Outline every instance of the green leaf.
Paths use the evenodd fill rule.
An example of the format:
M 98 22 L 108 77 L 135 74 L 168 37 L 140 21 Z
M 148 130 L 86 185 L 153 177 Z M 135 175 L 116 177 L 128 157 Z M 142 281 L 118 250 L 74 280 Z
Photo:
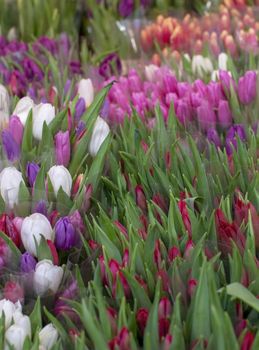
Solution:
M 130 273 L 125 270 L 123 272 L 131 289 L 133 295 L 136 300 L 137 300 L 139 308 L 140 307 L 144 307 L 149 309 L 151 305 L 151 304 L 150 300 L 146 292 L 143 288 Z
M 12 263 L 15 263 L 15 265 L 18 265 L 20 261 L 21 257 L 21 253 L 20 251 L 13 242 L 4 232 L 0 231 L 0 238 L 2 238 L 6 243 L 10 249 L 13 255 L 12 258 Z
M 67 108 L 63 110 L 58 114 L 55 117 L 48 126 L 53 136 L 60 130 L 60 126 L 62 125 L 62 122 L 66 115 L 68 111 Z
M 241 284 L 237 282 L 225 286 L 227 287 L 225 288 L 228 295 L 232 296 L 233 298 L 238 299 L 242 301 L 251 307 L 258 312 L 259 312 L 259 300 L 245 287 Z M 221 292 L 225 289 L 223 288 L 218 291 Z
M 32 334 L 36 334 L 35 333 L 38 327 L 39 330 L 40 329 L 42 328 L 42 323 L 41 308 L 41 304 L 40 297 L 38 297 L 33 309 L 32 313 L 30 315 L 31 326 L 32 330 Z
M 28 118 L 27 118 L 24 130 L 22 144 L 22 154 L 25 154 L 31 151 L 32 150 L 33 140 L 32 130 L 33 124 L 33 120 L 32 109 L 29 113 Z
M 57 196 L 57 209 L 61 214 L 62 215 L 67 215 L 70 211 L 73 206 L 73 202 L 64 190 L 60 186 Z

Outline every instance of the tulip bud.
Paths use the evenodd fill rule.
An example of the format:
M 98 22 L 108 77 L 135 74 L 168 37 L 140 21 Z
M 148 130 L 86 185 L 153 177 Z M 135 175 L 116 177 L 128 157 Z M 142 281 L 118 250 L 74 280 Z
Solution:
M 210 143 L 213 143 L 216 147 L 220 147 L 221 143 L 218 133 L 217 133 L 216 129 L 212 128 L 210 128 L 207 132 L 207 138 Z
M 243 339 L 240 349 L 243 350 L 248 350 L 252 349 L 254 341 L 255 336 L 254 335 L 251 331 L 247 331 L 244 336 Z
M 148 310 L 144 308 L 142 308 L 138 310 L 136 316 L 137 323 L 141 333 L 143 335 L 147 322 L 149 314 Z
M 26 168 L 26 176 L 28 180 L 30 186 L 33 187 L 35 181 L 37 176 L 40 169 L 39 165 L 36 163 L 32 162 L 28 162 Z
M 156 73 L 159 69 L 158 66 L 154 65 L 155 64 L 151 64 L 147 66 L 145 66 L 145 75 L 147 80 L 151 82 L 154 82 L 156 74 Z
M 81 79 L 78 85 L 78 92 L 79 98 L 83 98 L 85 102 L 85 106 L 88 107 L 90 106 L 94 99 L 94 88 L 91 80 L 89 79 Z
M 9 123 L 8 128 L 14 139 L 18 145 L 21 145 L 23 137 L 23 126 L 19 118 L 15 116 L 12 116 L 9 121 Z
M 33 109 L 33 136 L 38 140 L 42 140 L 42 136 L 44 121 L 48 126 L 55 117 L 55 107 L 48 103 L 42 103 L 38 105 L 36 105 Z
M 6 234 L 13 242 L 17 247 L 19 247 L 21 242 L 20 235 L 11 219 L 7 214 L 3 214 L 0 218 L 0 230 Z
M 41 239 L 41 235 L 47 240 L 54 240 L 54 234 L 50 223 L 47 218 L 43 215 L 38 213 L 34 213 L 24 219 L 21 230 L 21 238 L 24 246 L 27 251 L 32 255 L 37 256 L 37 251 L 36 242 L 39 246 Z
M 189 297 L 192 298 L 194 294 L 197 284 L 197 281 L 194 279 L 190 279 L 188 282 L 188 289 L 187 289 Z
M 77 102 L 75 108 L 75 113 L 74 118 L 76 122 L 79 122 L 80 119 L 84 113 L 86 109 L 85 102 L 84 98 L 80 97 Z
M 62 165 L 56 165 L 52 167 L 48 170 L 48 175 L 52 184 L 56 197 L 60 188 L 61 187 L 65 193 L 69 196 L 71 195 L 72 182 L 72 178 L 68 170 Z
M 13 302 L 14 303 L 16 303 L 18 301 L 23 302 L 24 300 L 24 291 L 20 284 L 16 282 L 12 281 L 7 281 L 5 284 L 3 294 L 4 298 Z
M 239 79 L 238 86 L 238 95 L 240 100 L 242 104 L 248 105 L 252 102 L 253 102 L 256 96 L 257 88 L 256 90 L 257 80 L 257 76 L 256 72 L 252 71 L 247 71 L 244 76 Z
M 30 253 L 26 252 L 23 254 L 22 254 L 20 262 L 20 270 L 25 273 L 29 273 L 33 271 L 34 271 L 35 267 L 37 263 L 35 259 Z
M 175 258 L 180 257 L 181 257 L 181 254 L 178 248 L 177 247 L 173 247 L 169 249 L 168 254 L 168 258 L 171 263 Z
M 36 264 L 35 271 L 33 279 L 33 283 L 34 289 L 37 295 L 41 296 L 45 294 L 45 293 L 49 291 L 53 293 L 57 292 L 61 282 L 63 275 L 63 271 L 62 267 L 53 265 L 52 261 L 45 259 L 43 260 L 42 260 Z
M 246 139 L 245 129 L 244 129 L 243 125 L 239 124 L 236 124 L 231 127 L 227 133 L 226 138 L 226 150 L 228 155 L 231 155 L 233 152 L 233 145 L 236 150 L 237 148 L 237 137 L 239 137 L 241 141 L 245 141 Z
M 188 232 L 189 238 L 191 238 L 192 231 L 191 227 L 191 223 L 187 206 L 186 202 L 184 200 L 180 200 L 178 203 L 178 207 L 180 211 L 181 215 L 186 231 Z
M 13 210 L 15 204 L 16 205 L 17 205 L 19 200 L 19 190 L 21 183 L 25 183 L 22 177 L 22 173 L 18 171 L 15 167 L 7 167 L 2 170 L 0 174 L 0 187 L 1 195 L 3 199 L 5 202 L 6 206 Z
M 58 220 L 55 226 L 55 244 L 58 249 L 63 250 L 68 250 L 75 246 L 77 244 L 78 238 L 76 231 L 69 219 L 69 217 L 63 217 Z
M 30 110 L 33 109 L 34 105 L 34 103 L 32 99 L 30 97 L 26 96 L 19 100 L 13 112 L 13 115 L 18 117 L 20 120 L 23 126 L 25 126 Z
M 5 318 L 5 326 L 6 330 L 9 326 L 10 327 L 15 312 L 21 312 L 22 309 L 19 301 L 15 303 L 5 299 L 1 299 L 3 300 L 0 300 L 0 318 L 4 312 Z
M 28 332 L 23 326 L 19 326 L 15 324 L 13 324 L 13 325 L 9 327 L 5 333 L 5 345 L 4 350 L 9 350 L 12 345 L 12 349 L 18 350 L 22 350 L 26 337 L 29 336 Z
M 228 69 L 227 70 L 228 55 L 225 53 L 223 52 L 219 54 L 218 59 L 218 69 L 221 70 L 227 71 Z
M 6 130 L 3 130 L 2 133 L 2 140 L 3 148 L 7 158 L 10 162 L 13 162 L 18 160 L 20 156 L 20 146 L 18 145 L 10 131 Z
M 214 111 L 212 107 L 210 106 L 208 102 L 204 101 L 197 109 L 197 120 L 202 129 L 203 130 L 207 130 L 210 128 L 216 127 L 215 126 L 216 120 L 216 116 Z
M 144 191 L 141 185 L 137 185 L 135 189 L 135 193 L 136 203 L 141 210 L 143 211 L 147 211 L 147 205 L 146 198 L 144 192 Z
M 229 105 L 228 101 L 222 100 L 219 101 L 218 110 L 218 119 L 220 126 L 226 128 L 230 126 L 232 122 L 232 114 Z
M 56 329 L 53 325 L 54 324 L 50 323 L 43 328 L 42 329 L 39 333 L 39 337 L 40 345 L 44 347 L 44 349 L 49 350 L 51 350 L 55 343 L 57 342 L 58 338 L 58 333 Z
M 158 317 L 159 319 L 166 318 L 170 318 L 171 314 L 171 304 L 168 298 L 167 297 L 163 297 L 160 301 L 159 303 L 158 310 Z
M 100 117 L 99 116 L 96 120 L 93 130 L 93 132 L 90 141 L 89 148 L 89 152 L 92 157 L 95 157 L 97 154 L 101 146 L 109 134 L 110 133 L 110 129 L 108 124 L 107 124 L 105 120 Z
M 62 165 L 66 166 L 69 164 L 70 158 L 70 140 L 69 133 L 68 131 L 64 132 L 61 131 L 57 133 L 55 137 L 55 146 L 56 158 L 56 162 L 58 165 Z

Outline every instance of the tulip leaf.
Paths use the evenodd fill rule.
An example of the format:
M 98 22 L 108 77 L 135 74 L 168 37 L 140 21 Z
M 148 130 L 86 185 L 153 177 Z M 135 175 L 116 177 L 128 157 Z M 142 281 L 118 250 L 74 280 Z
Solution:
M 36 330 L 42 328 L 42 324 L 41 307 L 41 302 L 40 297 L 38 297 L 33 309 L 32 313 L 30 315 L 31 326 L 32 330 L 32 334 L 35 334 L 36 336 Z
M 73 206 L 73 202 L 64 190 L 60 186 L 57 196 L 57 208 L 58 212 L 62 215 L 67 215 L 70 211 Z
M 37 247 L 37 256 L 39 261 L 45 259 L 51 260 L 54 263 L 52 254 L 50 249 L 44 236 L 42 234 L 41 237 L 40 242 L 38 245 L 36 240 L 34 236 L 34 238 L 36 247 Z
M 30 194 L 26 185 L 22 182 L 21 183 L 19 189 L 19 196 L 18 194 L 19 200 L 19 204 L 15 206 L 15 212 L 17 216 L 25 217 L 30 214 L 31 202 Z
M 28 118 L 27 118 L 24 130 L 22 144 L 22 154 L 25 155 L 31 151 L 33 146 L 33 137 L 32 133 L 33 121 L 32 109 L 29 113 Z
M 0 215 L 2 215 L 5 211 L 5 203 L 2 196 L 1 195 L 0 193 Z
M 45 164 L 41 165 L 40 171 L 38 173 L 35 182 L 33 192 L 33 201 L 36 203 L 41 200 L 47 200 L 46 190 L 45 185 Z
M 53 136 L 59 131 L 60 127 L 60 126 L 68 111 L 67 108 L 63 110 L 58 114 L 55 117 L 48 126 Z
M 46 166 L 46 168 L 50 168 L 53 164 L 54 160 L 54 143 L 52 135 L 48 126 L 45 121 L 43 125 L 42 138 L 39 144 L 38 150 L 38 154 L 40 158 L 41 163 L 44 162 Z
M 69 339 L 69 338 L 66 331 L 60 321 L 55 318 L 47 309 L 44 305 L 44 313 L 45 313 L 47 317 L 57 330 L 62 340 L 67 343 Z
M 10 249 L 13 255 L 12 258 L 12 262 L 14 262 L 18 265 L 21 258 L 21 252 L 16 246 L 13 242 L 4 232 L 0 231 L 0 238 L 2 238 L 6 243 Z
M 241 284 L 237 282 L 235 282 L 226 286 L 226 293 L 236 299 L 239 299 L 251 307 L 258 312 L 259 312 L 259 300 L 245 287 Z M 221 292 L 225 289 L 223 288 L 218 291 Z
M 151 305 L 151 301 L 150 301 L 148 296 L 146 292 L 143 288 L 131 274 L 125 270 L 123 272 L 131 289 L 133 295 L 136 300 L 137 300 L 139 308 L 140 307 L 144 307 L 149 309 Z

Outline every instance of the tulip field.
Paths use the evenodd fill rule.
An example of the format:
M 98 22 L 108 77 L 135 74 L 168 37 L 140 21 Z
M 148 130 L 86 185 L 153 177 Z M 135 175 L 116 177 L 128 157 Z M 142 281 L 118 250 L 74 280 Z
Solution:
M 259 350 L 259 0 L 0 0 L 0 350 Z

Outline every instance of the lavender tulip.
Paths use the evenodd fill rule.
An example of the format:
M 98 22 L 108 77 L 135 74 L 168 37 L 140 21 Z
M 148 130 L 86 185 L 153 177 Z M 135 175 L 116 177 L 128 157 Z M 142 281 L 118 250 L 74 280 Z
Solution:
M 239 79 L 238 88 L 238 95 L 240 100 L 243 104 L 247 105 L 254 101 L 255 97 L 256 97 L 256 93 L 257 77 L 256 72 L 252 71 L 248 71 L 244 76 Z
M 245 141 L 246 139 L 246 134 L 243 125 L 239 124 L 236 124 L 230 128 L 226 136 L 226 150 L 228 155 L 231 155 L 233 151 L 233 145 L 236 150 L 237 147 L 237 137 L 239 137 L 241 141 Z
M 107 55 L 100 64 L 99 67 L 99 74 L 106 79 L 107 79 L 114 75 L 120 75 L 122 70 L 122 65 L 119 57 L 116 53 L 112 53 L 108 55 Z
M 85 102 L 84 98 L 80 97 L 77 102 L 75 108 L 75 113 L 74 118 L 76 122 L 79 122 L 80 119 L 84 113 L 86 109 Z
M 69 164 L 70 158 L 70 140 L 69 131 L 63 132 L 62 133 L 61 131 L 57 133 L 55 137 L 55 147 L 56 161 L 58 165 L 62 165 L 66 166 Z
M 20 155 L 20 146 L 18 145 L 10 131 L 6 130 L 3 130 L 2 132 L 2 136 L 3 148 L 8 160 L 12 162 L 13 162 L 19 159 Z
M 228 127 L 231 125 L 232 119 L 232 114 L 229 105 L 228 101 L 224 100 L 222 100 L 219 102 L 218 111 L 218 120 L 221 127 Z
M 121 17 L 126 17 L 130 16 L 133 12 L 134 8 L 134 0 L 120 0 L 118 9 Z
M 216 117 L 214 110 L 211 107 L 208 102 L 204 101 L 197 109 L 197 119 L 202 129 L 203 130 L 207 130 L 210 128 L 211 128 L 215 127 Z
M 214 128 L 212 128 L 207 131 L 207 137 L 209 142 L 214 144 L 216 147 L 220 147 L 221 144 L 219 136 L 217 132 Z
M 29 162 L 31 163 L 27 163 L 26 171 L 26 175 L 29 183 L 32 188 L 33 186 L 35 181 L 38 173 L 40 169 L 39 165 L 33 162 Z
M 69 218 L 70 217 L 63 217 L 58 220 L 55 226 L 55 244 L 58 249 L 62 250 L 66 250 L 70 249 L 76 245 L 77 243 L 77 235 L 76 231 Z
M 37 203 L 36 204 L 34 208 L 34 212 L 33 210 L 34 213 L 39 213 L 47 217 L 47 205 L 46 201 L 42 200 L 41 200 Z
M 20 262 L 20 267 L 21 271 L 25 273 L 30 273 L 28 272 L 34 271 L 36 265 L 36 261 L 35 259 L 30 253 L 26 252 L 23 254 L 22 254 Z
M 21 145 L 23 137 L 23 125 L 20 120 L 17 116 L 12 116 L 9 121 L 9 126 L 8 128 L 14 139 L 18 145 Z

